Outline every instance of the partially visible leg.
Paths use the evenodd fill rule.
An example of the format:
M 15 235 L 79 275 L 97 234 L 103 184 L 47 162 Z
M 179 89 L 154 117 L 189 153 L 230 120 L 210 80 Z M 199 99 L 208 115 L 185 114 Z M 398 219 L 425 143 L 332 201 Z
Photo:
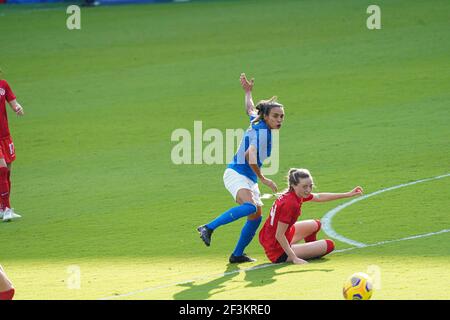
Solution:
M 262 210 L 261 206 L 256 206 L 256 212 L 249 215 L 247 221 L 243 227 L 237 244 L 232 254 L 229 259 L 229 263 L 233 263 L 252 262 L 256 260 L 249 257 L 244 254 L 244 250 L 250 243 L 254 237 L 262 219 Z M 241 203 L 255 203 L 253 191 L 246 189 L 240 189 L 237 194 L 236 198 L 236 202 Z
M 9 191 L 11 195 L 11 179 L 10 179 L 12 168 L 12 163 L 8 163 L 7 165 L 8 171 L 8 177 Z
M 248 217 L 247 221 L 242 229 L 240 237 L 236 246 L 233 252 L 233 256 L 238 257 L 243 256 L 245 248 L 248 246 L 254 237 L 262 219 L 261 214 L 262 216 L 262 210 L 261 206 L 257 206 L 257 211 L 253 214 Z
M 251 190 L 247 189 L 240 189 L 237 194 L 236 201 L 240 205 L 232 208 L 225 212 L 221 215 L 206 225 L 209 229 L 214 230 L 218 227 L 227 224 L 245 216 L 248 216 L 254 213 L 257 209 L 253 201 L 252 194 Z
M 11 164 L 7 164 L 4 158 L 0 158 L 0 215 L 3 222 L 8 222 L 21 217 L 21 216 L 17 214 L 11 209 L 10 200 L 10 189 L 11 185 L 10 178 L 10 174 Z
M 334 250 L 334 242 L 331 240 L 325 239 L 327 240 L 321 240 L 307 243 L 303 244 L 296 244 L 292 245 L 292 249 L 299 258 L 304 259 L 309 259 L 321 257 L 328 254 Z M 293 261 L 289 257 L 287 261 Z
M 14 295 L 14 289 L 12 283 L 8 278 L 2 267 L 0 265 L 0 300 L 12 300 L 12 299 Z
M 9 195 L 10 195 L 8 178 L 9 176 L 9 170 L 4 158 L 0 158 L 0 208 L 1 210 L 5 210 L 6 208 L 10 208 Z
M 203 226 L 198 227 L 197 230 L 199 231 L 201 239 L 204 241 L 207 246 L 211 245 L 210 244 L 212 232 L 217 228 L 221 226 L 232 222 L 236 220 L 245 216 L 249 216 L 257 211 L 257 207 L 254 203 L 252 194 L 251 190 L 247 189 L 240 189 L 237 194 L 236 200 L 240 205 L 232 208 L 223 213 L 215 219 L 207 224 Z
M 316 235 L 317 233 L 320 229 L 321 225 L 319 220 L 306 220 L 304 221 L 300 221 L 295 223 L 294 225 L 295 229 L 295 233 L 291 243 L 295 244 L 296 243 L 305 238 L 305 242 L 309 242 L 316 241 Z
M 317 227 L 316 231 L 315 231 L 309 235 L 305 237 L 305 243 L 316 241 L 317 241 L 317 234 L 321 229 L 321 224 L 320 220 L 314 219 L 316 220 L 314 220 L 317 225 Z

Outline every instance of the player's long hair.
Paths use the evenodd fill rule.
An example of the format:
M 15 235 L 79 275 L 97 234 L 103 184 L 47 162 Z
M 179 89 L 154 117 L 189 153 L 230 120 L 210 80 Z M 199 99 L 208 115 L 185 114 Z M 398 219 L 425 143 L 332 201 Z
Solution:
M 312 178 L 312 176 L 308 169 L 303 169 L 291 168 L 289 171 L 287 178 L 288 182 L 288 187 L 287 192 L 293 191 L 293 186 L 299 185 L 300 179 L 308 178 Z
M 283 191 L 279 193 L 274 194 L 278 198 L 282 195 L 287 193 L 293 191 L 293 186 L 297 186 L 300 181 L 300 179 L 308 178 L 312 178 L 312 176 L 308 169 L 305 169 L 291 168 L 288 173 L 287 179 L 288 187 Z
M 272 108 L 277 107 L 283 108 L 285 107 L 281 104 L 277 102 L 277 98 L 278 97 L 274 96 L 270 99 L 268 100 L 262 100 L 257 103 L 256 108 L 258 112 L 257 116 L 252 122 L 252 124 L 258 123 L 260 121 L 264 121 L 264 116 L 268 116 L 269 115 Z

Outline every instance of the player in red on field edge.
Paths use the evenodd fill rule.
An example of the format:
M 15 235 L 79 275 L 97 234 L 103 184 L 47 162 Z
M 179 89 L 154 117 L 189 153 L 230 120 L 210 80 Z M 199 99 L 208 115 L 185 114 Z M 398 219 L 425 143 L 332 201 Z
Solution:
M 0 266 L 0 300 L 12 300 L 14 296 L 15 292 L 15 290 L 13 286 L 11 281 L 8 278 L 1 265 Z
M 321 224 L 319 220 L 313 220 L 297 221 L 301 213 L 301 208 L 303 203 L 308 201 L 317 202 L 323 202 L 362 195 L 363 191 L 361 187 L 356 187 L 352 191 L 345 193 L 312 193 L 313 185 L 313 179 L 310 173 L 307 169 L 294 169 L 289 170 L 288 181 L 289 188 L 275 201 L 271 209 L 270 214 L 259 234 L 259 240 L 264 249 L 266 254 L 270 261 L 274 263 L 291 262 L 295 264 L 302 264 L 307 263 L 307 259 L 318 258 L 330 253 L 334 250 L 334 242 L 328 239 L 324 240 L 317 240 L 317 234 L 320 230 Z M 302 240 L 306 241 L 302 244 L 296 244 Z
M 2 73 L 0 69 L 0 219 L 6 222 L 22 217 L 14 212 L 10 204 L 11 184 L 10 175 L 11 177 L 12 162 L 16 159 L 14 144 L 9 130 L 6 106 L 6 101 L 18 116 L 24 116 L 24 111 L 21 105 L 17 102 L 16 98 L 7 81 L 2 78 Z

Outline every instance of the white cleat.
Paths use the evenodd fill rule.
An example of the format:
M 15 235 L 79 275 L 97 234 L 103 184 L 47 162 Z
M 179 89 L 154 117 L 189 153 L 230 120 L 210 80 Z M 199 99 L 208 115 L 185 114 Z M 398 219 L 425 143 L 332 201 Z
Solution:
M 21 215 L 16 214 L 13 210 L 12 208 L 8 208 L 4 210 L 2 219 L 4 223 L 5 222 L 9 222 L 16 219 L 21 218 Z
M 13 219 L 22 218 L 22 216 L 18 214 L 17 214 L 14 212 L 12 212 L 12 217 Z
M 5 209 L 3 213 L 2 221 L 4 222 L 8 222 L 11 221 L 12 217 L 12 211 L 11 213 L 10 209 Z

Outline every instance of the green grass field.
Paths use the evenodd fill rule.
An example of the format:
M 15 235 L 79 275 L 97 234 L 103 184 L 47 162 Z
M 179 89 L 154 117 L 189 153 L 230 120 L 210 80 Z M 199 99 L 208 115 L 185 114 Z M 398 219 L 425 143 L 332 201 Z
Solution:
M 171 160 L 171 133 L 180 127 L 193 131 L 194 120 L 203 120 L 203 129 L 244 128 L 248 125 L 238 76 L 242 71 L 255 78 L 254 100 L 277 96 L 285 106 L 286 120 L 280 135 L 280 171 L 271 178 L 282 188 L 289 167 L 308 167 L 315 178 L 316 192 L 345 192 L 360 184 L 367 194 L 396 185 L 449 173 L 450 133 L 450 30 L 448 1 L 377 1 L 382 13 L 382 30 L 367 30 L 366 25 L 368 1 L 232 0 L 153 5 L 132 5 L 81 9 L 81 30 L 67 30 L 65 5 L 29 6 L 0 6 L 0 28 L 2 35 L 0 64 L 27 115 L 21 119 L 9 114 L 17 156 L 13 169 L 12 205 L 23 217 L 20 221 L 0 224 L 1 246 L 0 261 L 17 288 L 16 299 L 97 299 L 114 297 L 120 299 L 342 299 L 342 282 L 354 272 L 377 270 L 381 286 L 376 289 L 372 299 L 450 299 L 450 233 L 339 252 L 301 267 L 290 264 L 270 266 L 256 238 L 245 252 L 258 259 L 257 263 L 228 266 L 228 258 L 237 240 L 243 220 L 216 230 L 211 247 L 205 248 L 194 229 L 234 205 L 231 197 L 223 186 L 222 177 L 225 165 L 174 165 Z M 340 212 L 333 220 L 334 229 L 344 236 L 369 244 L 450 229 L 450 176 L 390 191 L 364 200 Z M 304 204 L 302 219 L 320 218 L 345 200 L 322 204 Z M 75 275 L 71 265 L 81 272 L 80 289 L 71 289 Z M 264 220 L 272 202 L 265 199 Z M 351 247 L 347 244 L 337 241 L 337 250 Z

